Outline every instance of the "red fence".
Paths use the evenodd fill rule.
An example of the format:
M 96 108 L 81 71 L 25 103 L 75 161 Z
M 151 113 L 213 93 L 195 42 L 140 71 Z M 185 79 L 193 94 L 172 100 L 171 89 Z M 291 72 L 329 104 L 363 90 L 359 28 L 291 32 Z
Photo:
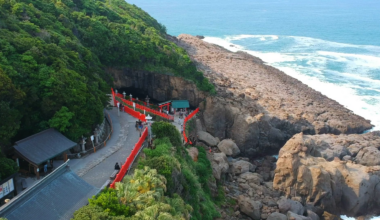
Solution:
M 122 180 L 126 174 L 133 162 L 135 158 L 139 152 L 142 147 L 142 145 L 144 142 L 148 134 L 148 131 L 146 127 L 145 129 L 141 136 L 139 140 L 135 145 L 131 153 L 126 159 L 125 163 L 122 166 L 119 172 L 114 180 L 110 186 L 110 188 L 115 188 L 115 183 L 118 182 L 122 181 Z
M 134 106 L 132 105 L 135 104 L 135 108 L 142 110 L 146 110 L 145 111 L 159 116 L 163 118 L 165 118 L 169 120 L 174 120 L 174 117 L 158 111 L 136 103 L 132 102 L 128 100 L 124 99 L 122 94 L 116 94 L 117 97 L 121 99 L 123 103 L 130 106 Z M 115 97 L 115 93 L 113 92 L 112 88 L 111 88 L 113 96 L 114 100 L 114 105 L 116 106 L 117 101 L 114 97 Z M 127 110 L 123 110 L 125 111 L 128 113 L 130 113 L 126 111 Z M 135 117 L 137 116 L 131 115 Z M 139 119 L 141 120 L 140 117 Z M 144 120 L 145 122 L 145 117 Z
M 189 140 L 188 139 L 186 135 L 186 122 L 192 118 L 197 112 L 198 114 L 199 108 L 198 108 L 195 110 L 184 119 L 183 128 L 183 136 L 186 143 L 188 143 L 192 144 L 193 143 Z

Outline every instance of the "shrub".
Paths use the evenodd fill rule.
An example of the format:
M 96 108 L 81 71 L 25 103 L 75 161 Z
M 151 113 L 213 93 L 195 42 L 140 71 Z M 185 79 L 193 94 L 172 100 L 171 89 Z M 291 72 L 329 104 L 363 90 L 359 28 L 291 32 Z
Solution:
M 177 128 L 171 124 L 167 122 L 159 121 L 161 122 L 156 122 L 152 124 L 152 132 L 157 136 L 155 137 L 159 139 L 161 138 L 168 137 L 170 141 L 173 145 L 177 147 L 182 145 L 181 139 L 181 135 Z

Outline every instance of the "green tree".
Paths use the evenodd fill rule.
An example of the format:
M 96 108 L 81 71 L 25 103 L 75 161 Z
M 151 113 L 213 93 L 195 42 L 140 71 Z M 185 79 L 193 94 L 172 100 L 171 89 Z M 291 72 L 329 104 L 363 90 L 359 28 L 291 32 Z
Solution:
M 3 155 L 1 151 L 0 152 L 0 180 L 1 180 L 17 172 L 18 172 L 19 168 L 17 165 L 17 163 L 11 159 L 7 158 Z
M 49 126 L 55 128 L 61 132 L 66 132 L 71 125 L 72 124 L 71 120 L 75 114 L 71 112 L 70 112 L 68 108 L 64 106 L 62 106 L 62 108 L 54 114 L 53 119 L 52 117 L 49 121 Z

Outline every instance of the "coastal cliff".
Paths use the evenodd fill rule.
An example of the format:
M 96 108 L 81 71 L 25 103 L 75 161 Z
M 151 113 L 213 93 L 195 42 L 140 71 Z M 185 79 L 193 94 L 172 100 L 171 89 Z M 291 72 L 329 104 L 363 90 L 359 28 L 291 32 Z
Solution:
M 379 131 L 361 135 L 317 135 L 311 136 L 300 133 L 291 138 L 281 150 L 278 159 L 273 182 L 273 188 L 282 191 L 291 197 L 296 196 L 300 196 L 303 202 L 337 215 L 346 215 L 355 217 L 369 215 L 380 215 L 380 202 L 379 198 L 380 194 L 380 161 L 379 159 L 380 135 Z
M 170 39 L 178 45 L 184 48 L 197 66 L 215 86 L 217 91 L 217 96 L 208 97 L 200 106 L 202 111 L 202 122 L 209 133 L 220 139 L 229 138 L 235 140 L 244 156 L 253 156 L 270 151 L 276 151 L 282 147 L 285 142 L 295 134 L 301 132 L 308 134 L 345 134 L 360 133 L 373 127 L 369 121 L 347 109 L 335 101 L 314 90 L 301 82 L 272 67 L 265 65 L 260 59 L 243 52 L 234 53 L 190 35 L 183 34 L 175 38 Z
M 184 99 L 189 100 L 190 106 L 197 106 L 206 98 L 206 93 L 199 90 L 196 85 L 192 82 L 183 78 L 170 75 L 160 74 L 142 70 L 134 70 L 126 68 L 106 68 L 106 73 L 113 77 L 115 87 L 119 88 L 132 87 L 130 88 L 138 89 L 142 92 L 157 100 L 161 101 L 165 101 L 173 99 Z

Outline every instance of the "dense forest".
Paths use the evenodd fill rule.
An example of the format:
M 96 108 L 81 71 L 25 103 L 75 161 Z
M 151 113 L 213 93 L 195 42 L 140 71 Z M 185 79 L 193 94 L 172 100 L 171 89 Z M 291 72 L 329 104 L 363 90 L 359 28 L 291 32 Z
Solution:
M 202 91 L 215 92 L 213 85 L 196 68 L 185 51 L 166 39 L 166 28 L 141 9 L 122 0 L 0 0 L 0 145 L 3 149 L 9 149 L 13 142 L 20 139 L 50 127 L 56 128 L 70 138 L 75 141 L 82 135 L 90 132 L 92 127 L 101 121 L 103 116 L 103 108 L 107 105 L 112 79 L 105 73 L 104 68 L 111 66 L 146 70 L 183 77 L 194 82 Z

